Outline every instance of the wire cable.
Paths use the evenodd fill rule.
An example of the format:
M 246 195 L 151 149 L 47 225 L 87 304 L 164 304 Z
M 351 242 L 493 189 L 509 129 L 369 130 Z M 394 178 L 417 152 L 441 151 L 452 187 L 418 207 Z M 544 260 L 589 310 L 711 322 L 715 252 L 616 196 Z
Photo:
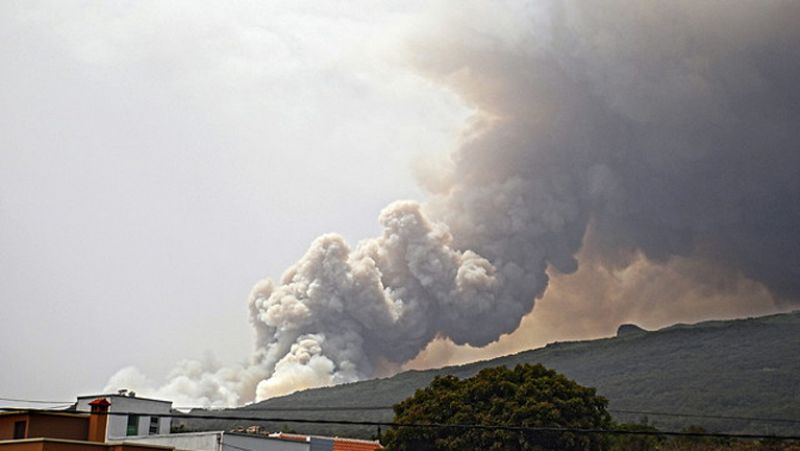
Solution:
M 499 430 L 530 433 L 545 432 L 587 434 L 636 435 L 671 437 L 718 438 L 735 439 L 762 439 L 782 441 L 800 441 L 800 435 L 776 435 L 721 433 L 710 432 L 644 431 L 614 429 L 557 427 L 479 424 L 410 423 L 402 423 L 379 421 L 366 421 L 290 418 L 285 418 L 209 415 L 167 414 L 156 414 L 130 411 L 132 412 L 98 412 L 99 415 L 115 415 L 119 416 L 138 415 L 162 418 L 201 419 L 237 421 L 287 423 L 326 424 L 361 426 L 383 426 L 397 428 L 459 429 L 460 430 Z M 50 413 L 63 413 L 63 411 L 52 411 L 44 409 L 30 409 L 31 412 Z
M 699 414 L 677 413 L 672 413 L 648 411 L 643 411 L 616 409 L 606 409 L 610 412 L 614 412 L 626 414 L 633 414 L 659 416 L 686 417 L 695 418 L 714 419 L 731 420 L 744 421 L 763 422 L 767 423 L 774 422 L 778 423 L 779 422 L 796 424 L 800 424 L 800 419 L 772 418 L 745 417 L 739 416 L 727 416 L 721 415 Z
M 54 404 L 61 405 L 66 404 L 70 405 L 74 403 L 69 401 L 57 401 L 35 400 L 22 399 L 8 398 L 0 397 L 0 401 L 15 402 L 19 402 L 39 404 Z
M 767 423 L 781 423 L 800 424 L 800 419 L 754 417 L 683 413 L 675 412 L 641 411 L 637 410 L 617 409 L 606 409 L 610 412 L 613 412 L 625 414 L 678 417 L 714 419 L 737 421 L 747 421 Z M 265 411 L 293 412 L 358 411 L 372 411 L 393 410 L 393 406 L 319 406 L 317 407 L 280 407 L 259 409 Z M 72 406 L 74 402 L 58 401 L 32 400 L 0 397 L 0 401 L 19 402 L 41 404 L 58 404 L 54 408 Z M 177 409 L 185 410 L 196 409 L 208 410 L 208 408 L 196 406 L 194 407 L 173 407 Z
M 236 409 L 243 411 L 273 411 L 292 412 L 296 411 L 300 412 L 311 411 L 370 411 L 393 410 L 394 406 L 318 406 L 316 407 L 277 407 L 271 408 L 271 407 L 259 409 Z
M 619 409 L 606 409 L 610 412 L 626 414 L 681 417 L 745 421 L 768 423 L 783 423 L 800 424 L 800 419 L 731 416 L 708 414 L 700 414 L 633 410 Z M 340 411 L 389 411 L 393 410 L 393 406 L 319 406 L 315 407 L 283 407 L 263 408 L 258 410 L 267 412 L 271 411 L 278 412 L 314 412 L 318 411 L 322 412 L 329 411 L 333 412 Z M 258 411 L 254 409 L 244 411 Z

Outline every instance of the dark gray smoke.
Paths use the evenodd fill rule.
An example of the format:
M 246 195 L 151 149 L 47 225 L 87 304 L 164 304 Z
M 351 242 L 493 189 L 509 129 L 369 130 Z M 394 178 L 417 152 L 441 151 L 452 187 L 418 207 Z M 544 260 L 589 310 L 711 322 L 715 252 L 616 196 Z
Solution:
M 624 267 L 638 254 L 658 263 L 676 257 L 742 275 L 764 285 L 782 303 L 800 300 L 800 98 L 800 26 L 800 3 L 792 1 L 745 2 L 635 1 L 595 1 L 448 3 L 408 48 L 415 69 L 453 90 L 478 111 L 448 169 L 426 183 L 438 189 L 427 204 L 396 202 L 381 213 L 384 235 L 351 247 L 335 234 L 319 238 L 278 284 L 259 283 L 251 297 L 252 320 L 258 332 L 257 352 L 244 378 L 228 377 L 223 385 L 244 398 L 264 398 L 302 387 L 352 381 L 407 362 L 437 336 L 481 347 L 516 329 L 548 286 L 547 268 L 570 274 L 578 269 L 576 257 L 591 223 L 594 258 L 609 266 Z
M 800 255 L 796 233 L 800 226 L 800 121 L 800 92 L 793 85 L 800 80 L 800 60 L 795 51 L 800 35 L 792 23 L 800 17 L 800 6 L 795 1 L 732 5 L 720 2 L 623 2 L 549 4 L 533 14 L 547 15 L 509 42 L 477 33 L 469 24 L 457 24 L 435 52 L 421 52 L 420 65 L 443 82 L 453 85 L 468 101 L 495 117 L 484 133 L 465 144 L 456 158 L 457 181 L 444 211 L 459 247 L 469 247 L 488 257 L 511 255 L 508 248 L 497 248 L 492 222 L 513 210 L 484 193 L 511 192 L 507 187 L 517 182 L 519 208 L 541 218 L 543 205 L 569 206 L 572 216 L 556 215 L 565 224 L 541 246 L 537 241 L 540 228 L 522 226 L 511 247 L 529 256 L 532 243 L 550 265 L 567 272 L 574 269 L 572 257 L 590 220 L 608 258 L 624 265 L 620 259 L 637 249 L 653 260 L 664 261 L 675 255 L 701 257 L 732 267 L 761 282 L 784 301 L 797 299 L 800 292 Z M 475 222 L 490 223 L 476 236 Z

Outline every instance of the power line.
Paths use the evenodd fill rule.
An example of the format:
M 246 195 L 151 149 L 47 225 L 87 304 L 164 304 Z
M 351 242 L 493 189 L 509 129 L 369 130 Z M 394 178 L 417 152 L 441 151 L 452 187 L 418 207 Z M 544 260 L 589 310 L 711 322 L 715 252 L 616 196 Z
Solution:
M 800 419 L 772 418 L 743 417 L 739 416 L 726 416 L 720 415 L 698 414 L 676 413 L 672 413 L 648 411 L 624 410 L 620 409 L 607 409 L 608 411 L 613 412 L 628 414 L 650 415 L 657 416 L 688 417 L 693 418 L 716 419 L 731 420 L 744 421 L 763 422 L 767 423 L 772 422 L 779 422 L 800 424 Z
M 776 418 L 747 417 L 741 416 L 731 416 L 707 414 L 676 413 L 672 412 L 643 411 L 619 409 L 606 409 L 610 412 L 641 415 L 665 416 L 730 420 L 761 422 L 765 423 L 776 422 L 800 424 L 800 419 Z M 259 409 L 265 411 L 287 412 L 346 411 L 378 411 L 393 410 L 393 406 L 318 406 L 316 407 L 278 407 Z
M 394 406 L 320 406 L 316 407 L 279 407 L 259 409 L 241 410 L 244 411 L 257 411 L 264 410 L 292 412 L 296 411 L 300 412 L 311 411 L 370 411 L 393 410 Z
M 0 397 L 0 401 L 17 402 L 31 403 L 38 404 L 55 404 L 62 405 L 66 404 L 71 405 L 75 402 L 65 401 L 56 401 L 36 400 L 20 399 L 10 398 L 6 398 Z
M 610 412 L 626 414 L 658 416 L 679 417 L 709 419 L 714 419 L 736 421 L 748 421 L 766 423 L 781 423 L 800 424 L 800 419 L 754 417 L 683 413 L 674 412 L 645 411 L 622 409 L 606 409 Z M 393 410 L 394 406 L 319 406 L 315 407 L 279 407 L 262 409 L 268 411 L 293 412 L 300 412 L 353 411 L 381 411 L 385 410 L 389 411 Z M 52 408 L 72 406 L 75 402 L 21 399 L 0 397 L 0 401 L 19 402 L 41 404 L 58 404 Z M 203 407 L 174 407 L 177 409 L 208 409 Z
M 397 428 L 458 429 L 463 430 L 499 430 L 530 433 L 545 432 L 588 434 L 633 435 L 661 436 L 666 437 L 720 438 L 735 439 L 763 439 L 787 441 L 800 441 L 800 435 L 731 434 L 727 433 L 700 432 L 658 431 L 644 431 L 592 428 L 572 428 L 564 427 L 476 424 L 418 423 L 402 423 L 378 421 L 362 421 L 321 419 L 287 418 L 209 415 L 167 414 L 156 414 L 137 412 L 99 412 L 100 415 L 115 415 L 119 416 L 140 415 L 161 418 L 199 419 L 260 422 L 346 425 L 355 426 L 383 426 Z M 30 409 L 31 412 L 50 413 L 63 413 L 63 411 L 42 409 Z M 0 410 L 12 410 L 10 409 L 0 408 Z
M 800 424 L 800 419 L 734 416 L 707 414 L 698 414 L 674 412 L 666 412 L 639 410 L 617 409 L 606 409 L 610 412 L 633 415 L 642 415 L 676 417 L 725 420 L 734 421 L 747 421 L 765 423 L 779 423 Z M 310 412 L 363 411 L 389 411 L 393 410 L 393 406 L 319 406 L 315 407 L 280 407 L 261 409 L 267 411 L 290 412 Z M 8 398 L 0 397 L 0 401 L 5 401 L 44 404 L 59 404 L 51 408 L 68 407 L 74 404 L 73 402 L 57 401 L 35 400 Z M 195 406 L 196 407 L 174 407 L 177 409 L 199 409 L 208 410 L 208 408 Z

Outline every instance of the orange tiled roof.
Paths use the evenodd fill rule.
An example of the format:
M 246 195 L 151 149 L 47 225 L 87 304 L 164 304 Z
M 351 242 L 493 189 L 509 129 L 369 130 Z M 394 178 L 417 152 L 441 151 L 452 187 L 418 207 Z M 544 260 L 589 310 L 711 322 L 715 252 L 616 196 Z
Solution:
M 294 441 L 301 442 L 307 442 L 309 437 L 308 435 L 293 434 L 281 432 L 279 433 L 274 433 L 269 435 L 270 437 L 277 438 L 284 440 Z
M 383 446 L 376 442 L 370 441 L 334 438 L 333 451 L 367 451 L 384 450 Z
M 312 436 L 322 439 L 333 440 L 333 451 L 369 451 L 382 450 L 385 448 L 378 442 L 374 441 L 354 439 L 334 437 Z M 298 434 L 285 433 L 282 432 L 270 434 L 271 437 L 278 438 L 285 440 L 298 441 L 304 442 L 309 440 L 310 436 Z

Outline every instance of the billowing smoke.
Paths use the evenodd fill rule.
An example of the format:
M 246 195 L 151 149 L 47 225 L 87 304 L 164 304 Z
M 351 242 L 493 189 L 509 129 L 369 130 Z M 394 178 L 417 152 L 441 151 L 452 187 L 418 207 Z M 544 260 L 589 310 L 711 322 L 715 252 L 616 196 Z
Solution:
M 404 369 L 419 369 L 459 364 L 515 353 L 542 346 L 555 341 L 578 340 L 613 336 L 620 324 L 635 323 L 649 330 L 653 330 L 679 323 L 692 323 L 704 320 L 730 319 L 764 315 L 791 309 L 791 305 L 776 305 L 773 297 L 762 284 L 744 277 L 735 269 L 693 258 L 674 256 L 664 263 L 653 262 L 639 253 L 629 259 L 624 267 L 611 266 L 593 247 L 596 242 L 590 230 L 585 238 L 585 243 L 577 256 L 580 263 L 578 271 L 571 274 L 562 274 L 550 269 L 551 281 L 543 297 L 536 302 L 534 310 L 524 317 L 518 329 L 485 347 L 458 346 L 445 338 L 436 339 L 413 360 L 403 365 Z
M 222 404 L 266 398 L 304 387 L 334 384 L 391 372 L 414 357 L 437 337 L 480 348 L 515 330 L 548 286 L 548 271 L 569 275 L 578 269 L 577 255 L 591 224 L 592 266 L 621 269 L 640 261 L 702 270 L 748 280 L 781 304 L 800 300 L 800 148 L 800 59 L 795 52 L 800 41 L 800 2 L 782 1 L 732 4 L 691 0 L 667 2 L 542 2 L 444 4 L 407 48 L 414 69 L 455 92 L 478 112 L 446 169 L 425 177 L 424 185 L 435 188 L 428 203 L 396 202 L 379 215 L 384 235 L 350 246 L 336 234 L 320 237 L 278 283 L 260 282 L 250 296 L 251 320 L 258 334 L 253 361 L 239 369 L 194 365 L 173 375 L 169 386 L 206 402 Z M 111 386 L 131 379 L 120 375 Z

